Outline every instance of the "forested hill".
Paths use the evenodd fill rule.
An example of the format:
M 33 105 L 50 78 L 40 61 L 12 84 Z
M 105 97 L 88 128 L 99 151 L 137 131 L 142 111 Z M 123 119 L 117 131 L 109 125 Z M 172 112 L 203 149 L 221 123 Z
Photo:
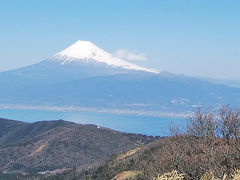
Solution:
M 49 173 L 62 172 L 66 170 L 79 168 L 78 169 L 92 168 L 103 162 L 114 154 L 118 153 L 139 147 L 153 140 L 155 138 L 142 135 L 124 133 L 93 125 L 86 125 L 78 124 L 61 120 L 51 121 L 44 121 L 32 123 L 28 123 L 4 119 L 0 119 L 0 168 L 1 176 L 10 177 L 15 175 L 11 173 L 30 174 L 25 177 L 35 174 L 35 175 L 40 176 Z

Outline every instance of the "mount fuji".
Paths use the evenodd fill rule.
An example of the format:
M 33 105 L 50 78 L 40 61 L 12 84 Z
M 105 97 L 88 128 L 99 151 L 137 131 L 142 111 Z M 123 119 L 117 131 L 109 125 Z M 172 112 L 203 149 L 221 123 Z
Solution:
M 92 43 L 88 41 L 77 41 L 77 42 L 60 52 L 55 55 L 54 55 L 52 60 L 61 63 L 61 65 L 64 65 L 69 63 L 76 62 L 90 64 L 96 64 L 100 65 L 113 67 L 116 68 L 116 67 L 121 68 L 126 70 L 145 71 L 145 72 L 158 73 L 158 71 L 157 71 L 139 66 L 125 61 L 119 58 L 115 57 L 111 54 L 101 49 Z
M 190 111 L 197 106 L 217 106 L 221 104 L 227 104 L 238 105 L 240 98 L 240 89 L 212 83 L 194 78 L 165 72 L 143 67 L 130 63 L 107 52 L 88 41 L 77 41 L 77 42 L 51 57 L 36 64 L 13 70 L 0 73 L 0 106 L 6 106 L 43 107 L 63 107 L 69 109 L 79 109 L 103 111 L 149 114 L 185 112 Z
M 146 68 L 130 63 L 119 58 L 114 56 L 98 47 L 92 43 L 88 41 L 77 41 L 69 47 L 47 59 L 40 62 L 39 63 L 22 68 L 10 71 L 0 73 L 0 77 L 6 75 L 5 79 L 9 79 L 9 75 L 15 79 L 23 78 L 26 81 L 32 80 L 40 82 L 49 82 L 53 83 L 67 81 L 75 79 L 91 77 L 111 75 L 122 74 L 134 74 L 138 73 L 153 74 L 158 74 L 159 72 L 155 70 Z

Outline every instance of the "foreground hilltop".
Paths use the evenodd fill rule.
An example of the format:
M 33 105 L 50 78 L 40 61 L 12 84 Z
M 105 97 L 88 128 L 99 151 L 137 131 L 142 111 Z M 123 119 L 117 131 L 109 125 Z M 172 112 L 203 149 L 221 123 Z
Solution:
M 55 176 L 55 179 L 78 179 L 101 180 L 175 180 L 240 180 L 240 117 L 239 119 L 240 109 L 232 109 L 228 106 L 224 106 L 217 111 L 208 109 L 204 112 L 197 110 L 192 118 L 189 119 L 185 128 L 180 130 L 180 129 L 176 127 L 171 129 L 173 136 L 170 137 L 160 138 L 144 146 L 132 149 L 123 153 L 117 154 L 94 170 L 86 171 L 85 176 L 74 171 L 70 171 L 60 176 Z
M 2 120 L 0 122 L 1 131 L 0 140 L 1 144 L 0 149 L 0 169 L 1 167 L 0 179 L 21 179 L 68 180 L 149 180 L 176 179 L 197 180 L 201 179 L 212 180 L 214 179 L 233 180 L 239 179 L 240 173 L 240 117 L 239 119 L 240 109 L 231 109 L 227 106 L 223 106 L 217 113 L 209 110 L 202 112 L 198 110 L 182 130 L 176 127 L 172 129 L 173 136 L 161 138 L 156 138 L 140 135 L 123 133 L 91 125 L 81 125 L 64 121 L 38 122 L 30 124 L 16 121 Z
M 210 141 L 200 138 L 196 138 L 183 135 L 171 137 L 161 138 L 155 141 L 151 142 L 146 146 L 133 149 L 124 153 L 117 154 L 94 170 L 86 171 L 85 177 L 76 170 L 67 172 L 50 178 L 45 178 L 48 180 L 82 179 L 93 180 L 239 180 L 240 174 L 240 154 L 239 150 L 240 144 L 231 140 L 227 141 L 217 138 Z
M 153 140 L 154 138 L 141 135 L 131 134 L 124 133 L 92 125 L 83 125 L 61 120 L 53 121 L 44 121 L 32 123 L 27 123 L 3 119 L 0 119 L 0 170 L 2 179 L 13 176 L 17 173 L 23 174 L 27 177 L 32 175 L 41 176 L 49 174 L 78 168 L 79 172 L 83 169 L 96 167 L 98 164 L 103 162 L 114 154 L 118 153 L 139 147 Z

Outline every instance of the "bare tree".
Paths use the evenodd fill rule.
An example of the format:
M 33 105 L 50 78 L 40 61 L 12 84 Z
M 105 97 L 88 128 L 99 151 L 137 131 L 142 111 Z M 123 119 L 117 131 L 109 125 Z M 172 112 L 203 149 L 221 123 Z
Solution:
M 187 134 L 192 136 L 199 137 L 207 139 L 211 139 L 216 137 L 217 136 L 217 132 L 218 126 L 217 120 L 213 112 L 209 110 L 205 111 L 207 112 L 202 112 L 200 108 L 199 107 L 192 118 L 191 116 L 188 120 L 187 129 Z
M 240 136 L 240 110 L 238 109 L 232 109 L 228 106 L 222 106 L 219 110 L 218 116 L 219 124 L 219 131 L 222 137 L 223 138 L 228 140 L 231 139 L 239 140 Z

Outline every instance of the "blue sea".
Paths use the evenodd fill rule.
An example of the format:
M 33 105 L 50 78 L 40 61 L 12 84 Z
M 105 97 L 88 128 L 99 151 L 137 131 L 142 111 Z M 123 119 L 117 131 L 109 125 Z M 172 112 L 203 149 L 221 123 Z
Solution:
M 33 122 L 47 120 L 56 120 L 61 119 L 78 123 L 83 124 L 94 124 L 100 126 L 105 127 L 124 132 L 133 133 L 138 133 L 147 135 L 158 136 L 169 136 L 169 127 L 174 125 L 175 126 L 184 127 L 186 123 L 186 118 L 164 117 L 141 116 L 131 115 L 114 114 L 106 113 L 83 112 L 63 111 L 58 111 L 36 110 L 27 110 L 5 109 L 0 109 L 0 117 L 3 118 L 18 120 L 28 122 Z

